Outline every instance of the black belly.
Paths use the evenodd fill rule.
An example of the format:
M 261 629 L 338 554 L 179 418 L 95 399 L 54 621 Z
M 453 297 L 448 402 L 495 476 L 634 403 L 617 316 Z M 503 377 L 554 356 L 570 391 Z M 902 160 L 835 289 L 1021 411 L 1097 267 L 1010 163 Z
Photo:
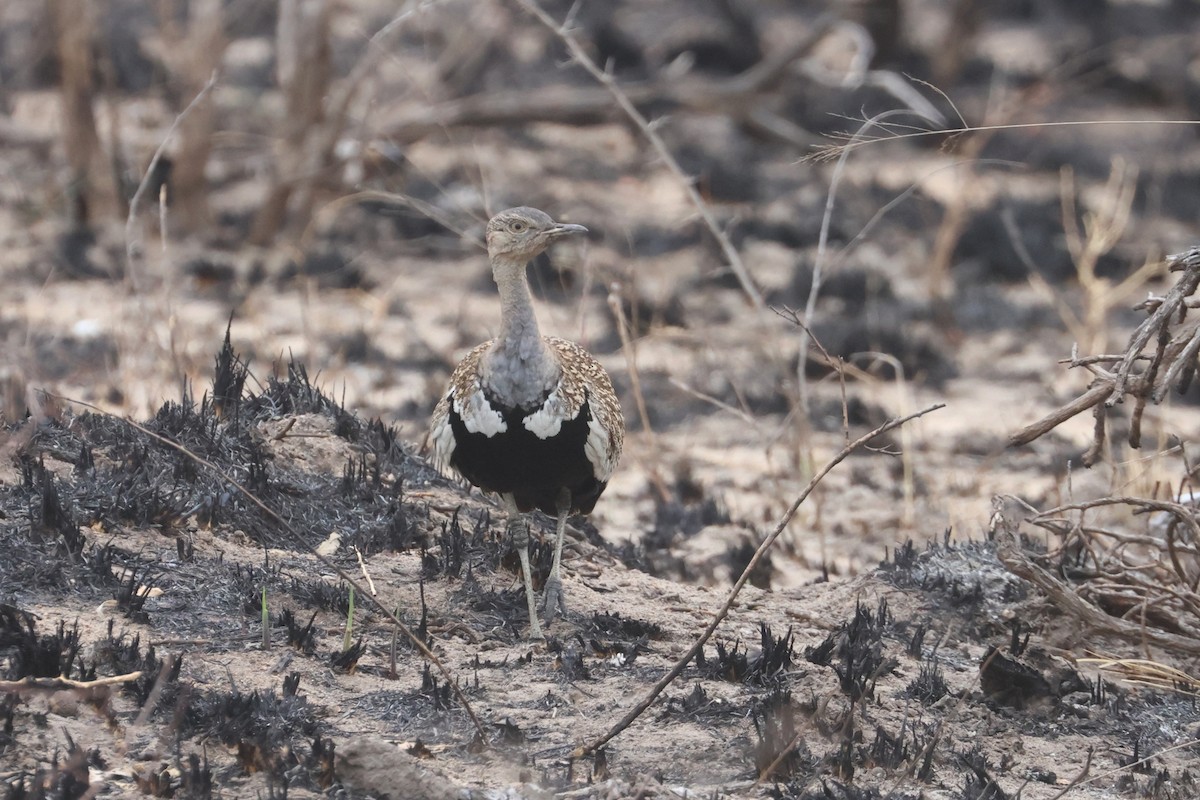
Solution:
M 570 490 L 572 511 L 587 514 L 593 509 L 607 483 L 595 479 L 592 465 L 586 457 L 585 446 L 591 413 L 586 401 L 575 418 L 563 423 L 557 435 L 543 440 L 525 428 L 522 422 L 527 413 L 520 410 L 501 411 L 507 430 L 490 437 L 468 432 L 460 416 L 451 408 L 449 418 L 456 443 L 449 463 L 474 485 L 486 491 L 512 494 L 522 512 L 537 508 L 551 515 L 557 515 L 557 499 L 562 488 Z

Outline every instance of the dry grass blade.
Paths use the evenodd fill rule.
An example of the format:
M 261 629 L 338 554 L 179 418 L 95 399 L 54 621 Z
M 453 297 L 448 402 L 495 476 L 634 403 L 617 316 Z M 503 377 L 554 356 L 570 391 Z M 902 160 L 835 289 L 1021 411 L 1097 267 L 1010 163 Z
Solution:
M 827 162 L 838 158 L 846 150 L 855 150 L 878 143 L 931 137 L 950 138 L 970 133 L 1031 129 L 1042 130 L 1062 127 L 1097 126 L 1200 126 L 1200 120 L 1122 119 L 1070 120 L 993 124 L 942 128 L 935 130 L 918 130 L 899 133 L 890 132 L 885 135 L 845 142 L 820 148 L 808 159 L 815 162 Z
M 1117 659 L 1094 657 L 1077 659 L 1077 664 L 1091 666 L 1127 684 L 1147 687 L 1184 694 L 1189 696 L 1200 697 L 1200 680 L 1178 669 L 1159 662 L 1147 659 Z
M 944 407 L 944 404 L 934 404 L 909 415 L 891 419 L 848 444 L 818 471 L 796 498 L 768 536 L 763 539 L 732 588 L 725 601 L 704 630 L 684 655 L 620 721 L 598 739 L 575 750 L 575 758 L 595 752 L 624 730 L 652 705 L 655 700 L 682 672 L 729 614 L 738 595 L 778 537 L 786 528 L 800 507 L 816 487 L 836 466 L 876 437 Z
M 131 280 L 136 287 L 139 274 L 142 254 L 141 237 L 136 234 L 136 219 L 143 196 L 153 182 L 153 177 L 158 173 L 158 166 L 170 141 L 183 122 L 204 100 L 217 84 L 218 74 L 215 70 L 209 79 L 192 100 L 176 117 L 157 147 L 131 200 L 125 226 L 125 240 L 127 267 Z

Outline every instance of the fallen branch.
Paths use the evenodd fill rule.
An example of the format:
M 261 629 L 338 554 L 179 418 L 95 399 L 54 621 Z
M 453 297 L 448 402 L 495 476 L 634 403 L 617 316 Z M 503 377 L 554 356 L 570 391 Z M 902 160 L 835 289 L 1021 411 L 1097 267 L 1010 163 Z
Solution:
M 703 632 L 682 657 L 623 718 L 606 733 L 588 745 L 577 748 L 572 755 L 578 759 L 596 751 L 624 730 L 652 705 L 657 698 L 684 670 L 730 612 L 738 595 L 778 537 L 791 521 L 799 508 L 820 482 L 839 464 L 874 438 L 945 406 L 939 403 L 903 417 L 893 418 L 845 446 L 814 475 L 770 533 L 758 547 L 729 593 L 725 601 Z
M 138 680 L 142 677 L 142 670 L 117 676 L 103 677 L 88 681 L 80 681 L 61 677 L 45 678 L 28 677 L 17 680 L 0 680 L 0 693 L 49 692 L 68 690 L 90 691 L 95 689 L 128 683 Z

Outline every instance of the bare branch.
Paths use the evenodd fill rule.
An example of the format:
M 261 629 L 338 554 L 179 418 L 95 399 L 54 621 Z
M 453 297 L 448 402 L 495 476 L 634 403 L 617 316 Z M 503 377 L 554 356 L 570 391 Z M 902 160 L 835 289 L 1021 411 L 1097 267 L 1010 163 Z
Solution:
M 1194 294 L 1200 284 L 1200 247 L 1194 247 L 1186 251 L 1168 258 L 1171 270 L 1181 270 L 1185 273 L 1168 292 L 1147 320 L 1141 324 L 1135 332 L 1126 351 L 1126 355 L 1117 372 L 1118 378 L 1114 393 L 1107 402 L 1110 406 L 1122 400 L 1125 392 L 1125 386 L 1137 356 L 1146 346 L 1154 334 L 1169 323 L 1173 315 L 1182 308 L 1184 299 Z
M 1022 446 L 1039 438 L 1066 421 L 1102 402 L 1110 396 L 1114 388 L 1111 382 L 1099 382 L 1093 384 L 1085 393 L 1038 421 L 1013 434 L 1009 440 L 1009 447 Z
M 1200 354 L 1200 322 L 1173 332 L 1172 325 L 1182 325 L 1190 306 L 1188 301 L 1200 285 L 1200 246 L 1168 258 L 1171 271 L 1181 271 L 1182 275 L 1164 297 L 1139 305 L 1150 311 L 1148 318 L 1137 328 L 1123 354 L 1080 357 L 1075 351 L 1067 362 L 1072 367 L 1083 366 L 1097 376 L 1085 393 L 1038 421 L 1013 434 L 1009 440 L 1009 447 L 1027 444 L 1085 410 L 1096 409 L 1093 443 L 1084 457 L 1084 463 L 1089 466 L 1098 458 L 1105 439 L 1107 410 L 1131 395 L 1137 400 L 1128 436 L 1129 447 L 1137 448 L 1141 442 L 1141 419 L 1146 401 L 1160 404 L 1173 386 L 1184 387 L 1194 374 Z M 1152 340 L 1158 342 L 1152 354 L 1144 352 Z M 1114 370 L 1105 369 L 1099 364 L 1117 364 Z M 1145 272 L 1154 265 L 1145 265 L 1138 272 Z M 1087 250 L 1090 245 L 1083 241 L 1080 246 Z M 1114 201 L 1118 209 L 1123 200 Z

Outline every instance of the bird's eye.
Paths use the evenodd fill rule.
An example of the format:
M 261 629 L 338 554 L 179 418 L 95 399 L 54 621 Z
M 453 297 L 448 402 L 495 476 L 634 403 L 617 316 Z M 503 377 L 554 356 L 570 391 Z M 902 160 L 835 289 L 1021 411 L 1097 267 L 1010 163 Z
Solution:
M 514 233 L 519 233 L 523 232 L 526 228 L 526 224 L 519 221 L 517 221 L 510 224 L 510 230 Z

